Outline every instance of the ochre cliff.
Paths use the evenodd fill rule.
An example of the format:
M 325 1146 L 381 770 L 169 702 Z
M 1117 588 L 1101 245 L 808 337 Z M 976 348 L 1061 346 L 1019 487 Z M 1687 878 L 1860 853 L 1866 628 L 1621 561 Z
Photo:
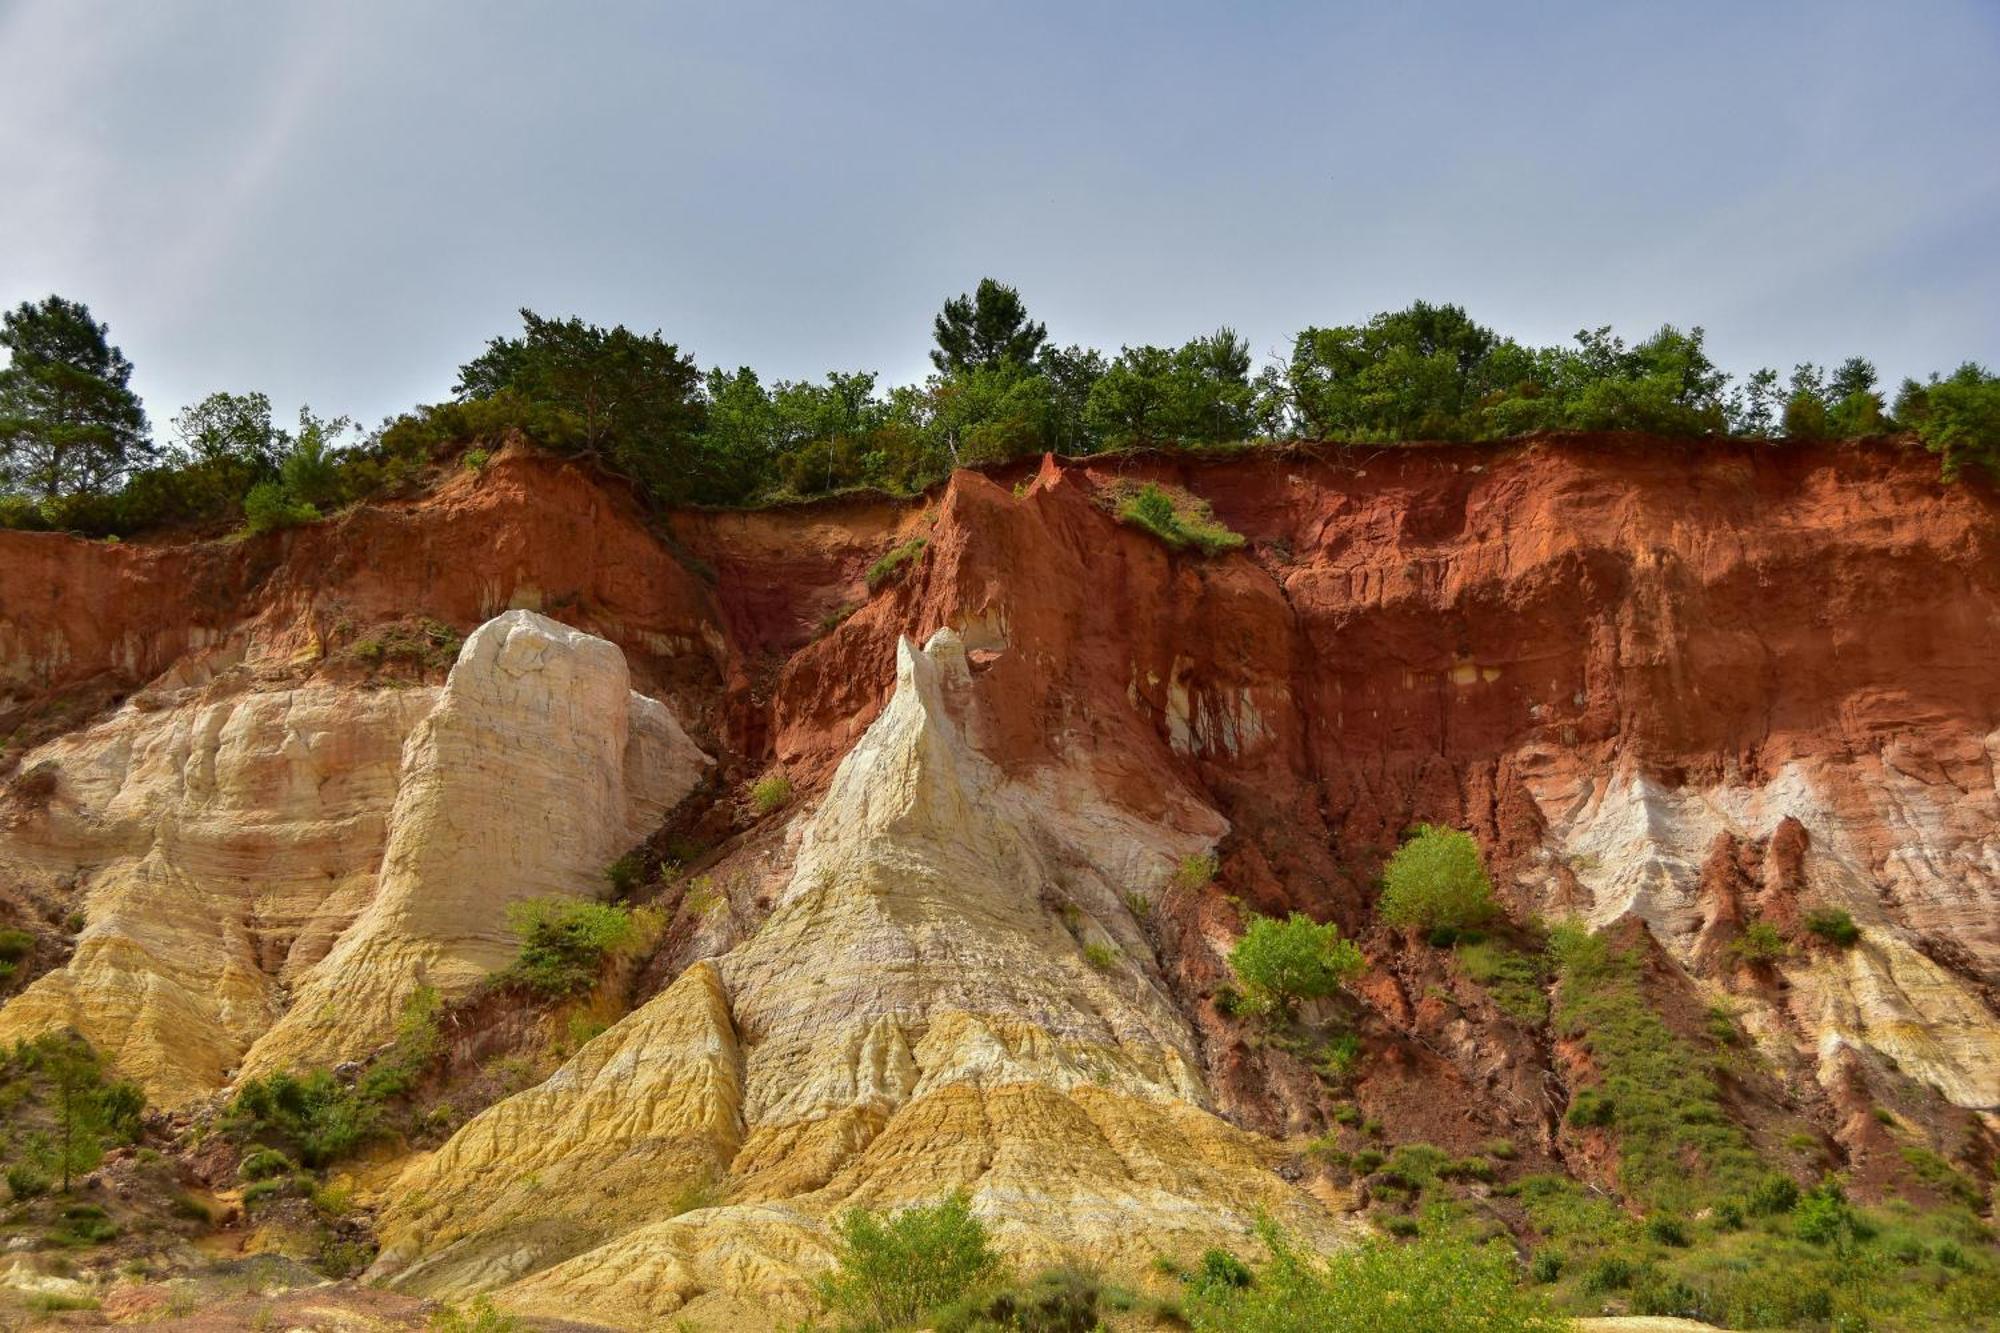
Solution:
M 495 1102 L 434 1149 L 380 1167 L 378 1279 L 424 1295 L 495 1290 L 510 1308 L 643 1328 L 686 1314 L 746 1323 L 802 1312 L 840 1210 L 924 1201 L 962 1187 L 1008 1252 L 1033 1262 L 1079 1253 L 1120 1268 L 1245 1236 L 1260 1211 L 1327 1245 L 1362 1230 L 1352 1193 L 1300 1153 L 1336 1111 L 1325 1083 L 1215 1003 L 1244 913 L 1304 910 L 1364 941 L 1355 1102 L 1390 1138 L 1464 1151 L 1505 1136 L 1536 1166 L 1606 1180 L 1603 1142 L 1563 1123 L 1579 1064 L 1495 1003 L 1443 953 L 1375 925 L 1373 877 L 1405 827 L 1430 820 L 1473 830 L 1515 919 L 1576 917 L 1642 942 L 1658 989 L 1739 1015 L 1762 1060 L 1727 1099 L 1754 1149 L 1779 1161 L 1805 1130 L 1867 1191 L 1922 1190 L 1882 1125 L 1891 1113 L 1944 1157 L 1990 1171 L 2000 1113 L 2000 504 L 1900 450 L 1574 438 L 1513 445 L 1084 460 L 954 479 L 929 497 L 648 519 L 613 483 L 518 448 L 422 497 L 239 543 L 107 545 L 0 532 L 0 684 L 16 734 L 0 799 L 0 910 L 80 912 L 72 948 L 0 1007 L 0 1036 L 74 1026 L 167 1106 L 194 1106 L 246 1073 L 357 1060 L 383 1044 L 419 984 L 465 999 L 509 957 L 508 902 L 592 890 L 621 851 L 698 825 L 713 848 L 653 900 L 663 921 L 630 1010 L 542 1081 Z M 1177 553 L 1112 515 L 1110 488 L 1150 479 L 1200 495 L 1248 545 L 1216 558 Z M 1766 966 L 1731 947 L 1752 918 L 1779 925 L 1798 946 Z M 1836 906 L 1862 927 L 1853 949 L 1818 948 L 1798 923 Z M 790 802 L 760 815 L 742 788 L 769 772 L 789 780 Z M 871 591 L 869 566 L 921 538 L 921 551 Z M 395 656 L 416 623 L 447 648 Z M 1176 870 L 1213 852 L 1213 884 Z

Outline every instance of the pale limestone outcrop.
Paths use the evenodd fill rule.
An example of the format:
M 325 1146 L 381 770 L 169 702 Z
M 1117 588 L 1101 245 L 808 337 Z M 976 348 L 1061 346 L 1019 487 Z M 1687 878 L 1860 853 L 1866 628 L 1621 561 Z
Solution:
M 630 691 L 618 648 L 530 613 L 508 612 L 473 634 L 444 688 L 365 690 L 321 684 L 262 690 L 234 677 L 127 705 L 106 721 L 31 752 L 23 766 L 53 765 L 59 785 L 47 805 L 0 807 L 0 872 L 52 886 L 75 883 L 86 922 L 73 958 L 0 1008 L 0 1039 L 69 1025 L 84 1033 L 165 1106 L 220 1088 L 235 1069 L 321 1063 L 367 1052 L 390 1031 L 402 999 L 420 982 L 461 990 L 508 956 L 504 906 L 519 896 L 597 892 L 603 866 L 657 824 L 662 812 L 694 786 L 707 762 L 660 703 Z
M 283 1010 L 287 993 L 322 957 L 369 899 L 384 844 L 404 739 L 436 699 L 433 689 L 363 692 L 316 685 L 189 701 L 155 712 L 130 704 L 106 721 L 37 749 L 25 761 L 59 773 L 57 790 L 45 808 L 0 810 L 0 873 L 54 885 L 74 883 L 86 923 L 70 961 L 0 1007 L 0 1041 L 68 1025 L 82 1032 L 160 1103 L 174 1104 L 214 1089 Z
M 827 1220 L 848 1206 L 901 1207 L 963 1188 L 1005 1249 L 1028 1265 L 1074 1254 L 1133 1268 L 1159 1252 L 1243 1239 L 1260 1208 L 1314 1239 L 1332 1240 L 1343 1226 L 1272 1173 L 1277 1148 L 1211 1115 L 1188 1028 L 1165 992 L 1124 894 L 1161 883 L 1178 857 L 1211 844 L 1220 821 L 1183 829 L 1140 821 L 1097 798 L 1078 774 L 1009 780 L 966 740 L 977 730 L 962 645 L 945 630 L 923 652 L 902 644 L 896 694 L 844 761 L 802 835 L 792 876 L 759 932 L 713 964 L 704 963 L 587 1047 L 548 1084 L 489 1108 L 391 1191 L 377 1272 L 413 1290 L 450 1295 L 516 1276 L 504 1302 L 524 1311 L 556 1314 L 587 1298 L 594 1315 L 644 1327 L 748 1299 L 798 1302 L 829 1254 Z M 1084 942 L 1111 945 L 1119 962 L 1102 972 L 1084 960 Z
M 1700 895 L 1703 865 L 1718 837 L 1764 840 L 1789 818 L 1806 832 L 1800 893 L 1804 906 L 1846 909 L 1863 931 L 1861 944 L 1849 950 L 1796 950 L 1779 964 L 1787 982 L 1783 1013 L 1754 1024 L 1770 1041 L 1801 1040 L 1827 1080 L 1835 1077 L 1844 1046 L 1872 1047 L 1961 1107 L 2000 1112 L 2000 1030 L 1967 980 L 1926 957 L 1914 944 L 1920 934 L 1946 937 L 1991 974 L 2000 975 L 2000 930 L 1989 907 L 2000 881 L 2000 799 L 1989 754 L 2000 742 L 1991 736 L 1982 750 L 1946 767 L 1896 752 L 1787 764 L 1765 783 L 1669 789 L 1630 770 L 1598 778 L 1558 769 L 1564 776 L 1533 784 L 1549 825 L 1549 854 L 1561 858 L 1588 895 L 1587 919 L 1599 927 L 1629 912 L 1642 918 L 1682 964 L 1692 967 L 1704 911 Z
M 708 762 L 661 704 L 631 691 L 623 653 L 613 644 L 523 609 L 490 619 L 466 640 L 437 704 L 409 736 L 378 885 L 368 906 L 302 986 L 295 1005 L 246 1056 L 245 1071 L 329 1063 L 363 1054 L 391 1036 L 401 1006 L 418 986 L 434 987 L 448 999 L 463 994 L 511 958 L 518 944 L 507 930 L 506 909 L 516 901 L 551 896 L 588 897 L 602 893 L 604 866 L 654 828 L 662 812 L 693 788 Z

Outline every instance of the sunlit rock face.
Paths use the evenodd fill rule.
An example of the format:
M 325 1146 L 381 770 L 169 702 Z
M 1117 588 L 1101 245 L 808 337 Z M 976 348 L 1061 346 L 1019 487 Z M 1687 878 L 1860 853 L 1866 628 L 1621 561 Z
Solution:
M 1323 1240 L 1343 1229 L 1319 1205 L 1272 1175 L 1273 1146 L 1229 1126 L 1209 1111 L 1191 1033 L 1165 992 L 1125 896 L 1126 886 L 1161 884 L 1175 861 L 1214 835 L 1141 821 L 1104 803 L 1081 770 L 1013 782 L 968 744 L 969 670 L 959 637 L 943 630 L 922 650 L 903 644 L 894 696 L 844 761 L 802 833 L 793 872 L 761 930 L 715 964 L 697 963 L 660 996 L 589 1045 L 549 1082 L 491 1108 L 399 1183 L 379 1271 L 416 1290 L 451 1293 L 514 1277 L 507 1301 L 521 1310 L 560 1311 L 583 1297 L 641 1328 L 683 1310 L 778 1293 L 797 1303 L 829 1252 L 827 1220 L 848 1206 L 896 1207 L 964 1189 L 1007 1249 L 1029 1262 L 1076 1254 L 1135 1267 L 1155 1254 L 1243 1238 L 1260 1208 Z M 1118 961 L 1102 971 L 1085 960 L 1085 943 L 1107 947 Z
M 363 689 L 313 685 L 167 704 L 129 704 L 106 722 L 37 750 L 26 763 L 54 765 L 58 788 L 42 808 L 14 810 L 0 852 L 7 873 L 75 883 L 85 925 L 73 958 L 0 1010 L 0 1035 L 72 1025 L 109 1053 L 163 1105 L 220 1088 L 235 1071 L 329 1063 L 366 1053 L 390 1034 L 401 1003 L 421 983 L 459 994 L 511 955 L 504 909 L 520 897 L 601 893 L 603 869 L 695 784 L 707 762 L 660 703 L 630 692 L 622 653 L 612 644 L 525 611 L 504 613 L 470 636 L 443 688 Z

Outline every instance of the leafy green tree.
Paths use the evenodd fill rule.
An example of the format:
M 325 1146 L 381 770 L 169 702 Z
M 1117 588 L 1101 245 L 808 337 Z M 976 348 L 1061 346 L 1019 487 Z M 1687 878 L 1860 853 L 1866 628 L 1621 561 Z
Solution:
M 546 447 L 592 455 L 658 500 L 670 502 L 705 496 L 724 480 L 703 476 L 700 436 L 707 415 L 701 377 L 690 358 L 656 332 L 642 336 L 621 325 L 608 329 L 576 319 L 552 320 L 522 309 L 523 335 L 492 339 L 485 352 L 461 368 L 457 389 L 461 401 L 499 402 L 515 413 L 519 425 Z
M 1296 911 L 1283 920 L 1253 914 L 1245 933 L 1229 954 L 1229 964 L 1240 985 L 1257 1008 L 1290 1016 L 1300 1001 L 1330 995 L 1363 970 L 1366 964 L 1356 944 L 1341 938 L 1336 925 L 1318 923 Z
M 1046 338 L 1046 326 L 1030 321 L 1017 289 L 984 277 L 973 294 L 950 298 L 934 321 L 935 348 L 930 357 L 938 372 L 948 376 L 1004 364 L 1031 368 Z
M 1498 914 L 1499 908 L 1476 842 L 1466 832 L 1423 823 L 1386 863 L 1383 874 L 1383 891 L 1377 908 L 1384 923 L 1432 932 L 1455 932 L 1479 927 Z
M 1250 378 L 1251 359 L 1247 343 L 1227 327 L 1171 350 L 1152 346 L 1126 347 L 1095 382 L 1086 404 L 1086 425 L 1105 444 L 1212 443 L 1246 439 L 1254 432 L 1258 418 L 1257 391 Z
M 1000 1256 L 990 1247 L 984 1225 L 971 1214 L 967 1196 L 960 1191 L 933 1205 L 907 1208 L 885 1219 L 864 1210 L 849 1211 L 835 1226 L 839 1244 L 836 1269 L 820 1281 L 819 1294 L 828 1309 L 843 1319 L 843 1327 L 855 1330 L 897 1330 L 918 1327 L 934 1311 L 1000 1279 L 1006 1270 Z
M 1767 438 L 1776 424 L 1778 407 L 1782 400 L 1778 373 L 1774 368 L 1764 367 L 1748 376 L 1739 393 L 1732 398 L 1730 415 L 1732 429 L 1736 434 L 1757 438 Z
M 48 1147 L 49 1167 L 59 1175 L 62 1193 L 69 1193 L 75 1176 L 95 1169 L 108 1144 L 130 1142 L 137 1135 L 143 1099 L 134 1085 L 123 1081 L 107 1083 L 98 1056 L 88 1042 L 71 1032 L 40 1036 L 29 1046 L 26 1054 L 47 1081 L 50 1091 L 50 1107 L 55 1123 Z
M 1871 362 L 1860 356 L 1846 358 L 1833 372 L 1827 382 L 1824 397 L 1830 403 L 1838 403 L 1858 393 L 1868 393 L 1875 390 L 1878 378 L 1876 369 Z
M 1101 352 L 1074 345 L 1065 347 L 1044 346 L 1038 358 L 1038 366 L 1046 383 L 1050 410 L 1049 444 L 1052 449 L 1065 454 L 1090 453 L 1097 445 L 1097 434 L 1087 419 L 1087 408 L 1092 390 L 1105 374 L 1108 364 Z
M 1976 363 L 1965 362 L 1947 379 L 1933 375 L 1927 385 L 1906 380 L 1899 393 L 1895 411 L 1898 421 L 1914 430 L 1926 448 L 1940 457 L 1945 479 L 1955 479 L 1969 466 L 1984 468 L 1992 477 L 2000 478 L 2000 378 Z
M 258 391 L 240 395 L 218 391 L 183 409 L 172 421 L 174 440 L 168 451 L 169 460 L 183 466 L 237 466 L 266 475 L 275 472 L 289 448 L 289 436 L 274 426 L 269 398 Z
M 47 500 L 66 495 L 98 495 L 113 487 L 130 469 L 149 460 L 153 452 L 141 403 L 129 386 L 132 365 L 108 339 L 108 326 L 95 322 L 86 306 L 54 295 L 37 304 L 25 302 L 0 318 L 0 344 L 10 355 L 9 365 L 0 372 L 0 484 Z

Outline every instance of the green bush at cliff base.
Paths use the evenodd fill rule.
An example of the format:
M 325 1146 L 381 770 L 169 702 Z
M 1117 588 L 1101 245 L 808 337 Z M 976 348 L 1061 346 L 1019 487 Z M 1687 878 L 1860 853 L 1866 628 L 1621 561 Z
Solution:
M 545 997 L 555 998 L 584 990 L 595 984 L 608 951 L 630 938 L 632 926 L 625 908 L 563 897 L 518 901 L 507 908 L 508 925 L 521 942 L 518 957 L 498 978 L 504 983 L 518 984 Z
M 1435 1333 L 1439 1330 L 1477 1329 L 1485 1333 L 1556 1333 L 1571 1326 L 1541 1291 L 1519 1286 L 1512 1252 L 1501 1246 L 1479 1246 L 1442 1238 L 1420 1238 L 1407 1243 L 1371 1242 L 1318 1257 L 1301 1251 L 1278 1229 L 1266 1222 L 1261 1231 L 1272 1258 L 1254 1271 L 1248 1284 L 1206 1283 L 1193 1285 L 1184 1308 L 1197 1333 Z
M 859 1333 L 914 1328 L 934 1312 L 975 1293 L 1002 1278 L 1005 1266 L 990 1245 L 983 1224 L 971 1214 L 968 1197 L 960 1191 L 933 1205 L 908 1208 L 887 1217 L 859 1209 L 848 1212 L 835 1225 L 839 1251 L 834 1272 L 821 1279 L 818 1290 L 823 1304 L 844 1329 Z

